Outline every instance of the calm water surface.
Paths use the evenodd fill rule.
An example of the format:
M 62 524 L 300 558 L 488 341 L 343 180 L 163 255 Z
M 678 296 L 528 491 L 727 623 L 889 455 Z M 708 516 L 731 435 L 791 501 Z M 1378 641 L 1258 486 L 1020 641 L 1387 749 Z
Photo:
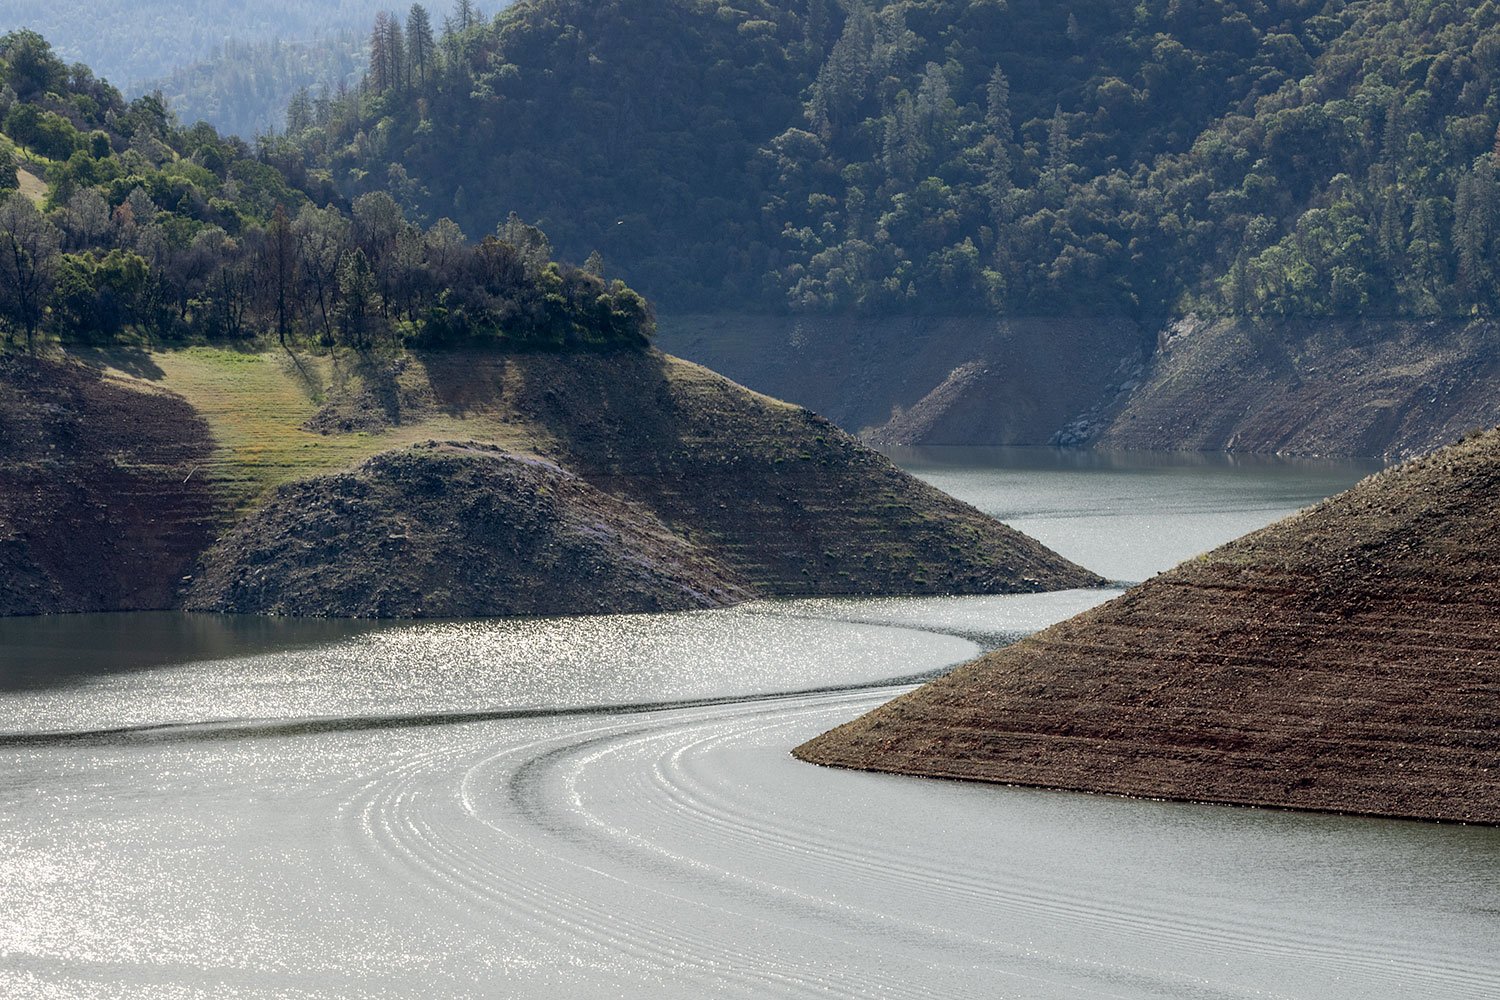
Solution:
M 828 771 L 792 761 L 788 748 L 975 654 L 1097 603 L 1113 591 L 1015 597 L 760 602 L 728 611 L 674 615 L 370 625 L 173 615 L 77 616 L 0 623 L 0 997 L 670 997 L 1360 998 L 1500 997 L 1500 831 L 1112 799 Z M 1014 451 L 898 454 L 908 468 L 1115 579 L 1138 579 L 1352 483 L 1361 467 L 1089 457 Z

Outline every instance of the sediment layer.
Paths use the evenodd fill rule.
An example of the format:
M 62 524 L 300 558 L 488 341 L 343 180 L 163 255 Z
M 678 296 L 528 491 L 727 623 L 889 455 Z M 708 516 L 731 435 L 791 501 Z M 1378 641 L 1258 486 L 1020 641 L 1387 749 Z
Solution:
M 179 584 L 199 553 L 213 541 L 226 515 L 201 468 L 213 449 L 207 425 L 180 397 L 139 387 L 71 362 L 0 356 L 0 615 L 166 608 L 174 604 Z
M 965 666 L 797 749 L 802 760 L 861 769 L 1141 796 L 1500 824 L 1500 527 L 1494 505 L 1500 490 L 1500 433 L 1490 432 L 1374 476 L 1344 494 L 1165 573 L 1110 602 Z

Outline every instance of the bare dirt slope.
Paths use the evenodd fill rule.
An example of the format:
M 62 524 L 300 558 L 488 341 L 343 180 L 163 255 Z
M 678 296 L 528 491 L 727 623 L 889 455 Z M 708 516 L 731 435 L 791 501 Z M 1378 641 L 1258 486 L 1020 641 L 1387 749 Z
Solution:
M 1500 328 L 1493 321 L 1327 320 L 1202 322 L 1188 319 L 1165 330 L 1145 381 L 1100 418 L 1091 442 L 1095 447 L 1143 450 L 1200 450 L 1403 458 L 1425 453 L 1476 428 L 1500 423 Z
M 1225 451 L 1401 459 L 1425 453 L 1476 428 L 1500 423 L 1500 325 L 1488 320 L 1304 319 L 1178 320 L 1162 330 L 1153 346 L 1143 339 L 1143 328 L 1120 319 L 801 317 L 686 315 L 663 320 L 662 345 L 761 391 L 809 406 L 877 445 L 1059 445 L 1147 451 Z
M 425 360 L 444 407 L 485 405 L 477 393 L 504 387 L 504 404 L 551 443 L 547 454 L 603 491 L 636 500 L 690 540 L 708 547 L 760 594 L 1013 593 L 1100 585 L 1103 581 L 1034 541 L 910 476 L 817 414 L 749 391 L 700 366 L 655 353 L 559 360 L 542 354 L 505 359 L 505 372 L 489 375 L 481 359 L 434 355 Z
M 514 456 L 491 446 L 437 443 L 375 456 L 351 471 L 285 485 L 209 553 L 187 604 L 194 610 L 346 617 L 449 617 L 483 615 L 541 615 L 678 610 L 731 604 L 749 596 L 736 578 L 708 554 L 670 532 L 644 509 L 599 491 L 550 462 Z
M 568 356 L 467 351 L 336 359 L 196 348 L 150 355 L 129 351 L 89 356 L 101 370 L 64 360 L 7 359 L 0 403 L 7 478 L 0 492 L 0 613 L 175 607 L 190 576 L 195 608 L 321 615 L 463 615 L 650 610 L 727 603 L 750 595 L 1015 592 L 1097 585 L 1100 579 L 994 520 L 907 475 L 820 417 L 745 389 L 698 366 L 653 352 Z M 428 441 L 462 442 L 453 448 L 412 447 Z M 212 548 L 231 521 L 248 518 Z
M 798 748 L 797 755 L 812 762 L 864 769 L 1134 795 L 1500 824 L 1500 514 L 1500 433 L 1490 432 L 1371 478 L 1348 492 L 1155 578 L 1118 599 L 977 661 Z
M 201 468 L 213 448 L 205 422 L 179 397 L 101 374 L 77 364 L 0 355 L 0 604 L 0 615 L 71 611 L 161 609 L 175 604 L 179 584 L 198 554 L 212 541 L 226 514 Z

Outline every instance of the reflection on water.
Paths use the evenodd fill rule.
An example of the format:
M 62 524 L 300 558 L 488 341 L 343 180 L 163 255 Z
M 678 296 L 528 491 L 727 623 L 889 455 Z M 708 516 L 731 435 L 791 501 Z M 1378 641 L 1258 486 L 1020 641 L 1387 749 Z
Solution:
M 0 618 L 0 649 L 6 652 L 0 664 L 0 692 L 83 683 L 101 674 L 121 673 L 222 658 L 252 656 L 258 653 L 316 647 L 383 627 L 380 623 L 316 619 L 291 619 L 250 616 L 153 612 L 129 614 L 98 614 Z
M 0 622 L 0 997 L 172 997 L 965 997 L 1025 1000 L 1500 997 L 1500 831 L 1136 801 L 837 772 L 792 761 L 788 748 L 907 689 L 881 682 L 935 671 L 1107 599 L 1111 590 L 1011 597 L 761 601 L 726 611 L 574 619 L 358 624 L 172 615 L 85 616 Z M 1201 467 L 1173 461 L 1098 465 L 1030 454 L 1008 466 L 913 458 L 920 472 L 986 509 L 1024 512 L 1027 530 L 1068 540 L 1081 562 L 1117 576 L 1146 576 L 1187 545 L 1210 546 L 1350 482 L 1357 470 Z M 148 739 L 98 730 L 168 723 L 189 728 L 192 738 Z M 75 743 L 27 742 L 16 734 L 93 731 Z

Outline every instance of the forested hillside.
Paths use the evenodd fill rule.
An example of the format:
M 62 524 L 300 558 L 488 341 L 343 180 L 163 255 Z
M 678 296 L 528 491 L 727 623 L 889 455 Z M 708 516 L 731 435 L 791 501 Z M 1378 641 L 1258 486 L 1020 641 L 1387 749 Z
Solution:
M 605 282 L 597 266 L 583 269 L 555 262 L 545 234 L 512 218 L 474 243 L 448 218 L 418 227 L 385 192 L 370 192 L 343 203 L 324 176 L 265 142 L 254 148 L 203 123 L 180 129 L 157 97 L 128 101 L 82 66 L 67 67 L 37 34 L 23 31 L 0 36 L 0 326 L 8 343 L 55 337 L 74 343 L 172 344 L 187 341 L 250 341 L 272 333 L 282 345 L 299 339 L 363 349 L 381 345 L 505 344 L 545 349 L 643 346 L 655 329 L 647 302 L 620 281 Z
M 307 42 L 343 28 L 362 31 L 377 12 L 389 6 L 379 0 L 256 0 L 252 2 L 216 0 L 6 0 L 0 7 L 0 33 L 26 27 L 48 38 L 64 61 L 87 63 L 95 73 L 131 93 L 143 82 L 163 78 L 184 67 L 209 58 L 227 45 L 244 45 L 272 39 Z
M 186 124 L 204 120 L 221 132 L 249 138 L 280 132 L 286 127 L 288 107 L 296 101 L 313 101 L 359 84 L 366 65 L 367 38 L 363 30 L 342 30 L 329 34 L 321 34 L 308 41 L 289 41 L 279 37 L 260 41 L 227 43 L 207 58 L 179 68 L 161 78 L 148 81 L 139 88 L 144 92 L 160 91 L 177 118 Z
M 734 305 L 797 310 L 1121 314 L 1150 319 L 1188 310 L 1271 315 L 1465 315 L 1494 307 L 1494 144 L 1500 113 L 1500 7 L 1390 0 L 1073 0 L 934 0 L 765 2 L 528 0 L 493 20 L 435 36 L 428 25 L 385 18 L 377 28 L 368 87 L 322 108 L 296 139 L 346 195 L 395 183 L 415 211 L 481 229 L 513 209 L 542 223 L 573 256 L 594 251 L 672 307 Z

